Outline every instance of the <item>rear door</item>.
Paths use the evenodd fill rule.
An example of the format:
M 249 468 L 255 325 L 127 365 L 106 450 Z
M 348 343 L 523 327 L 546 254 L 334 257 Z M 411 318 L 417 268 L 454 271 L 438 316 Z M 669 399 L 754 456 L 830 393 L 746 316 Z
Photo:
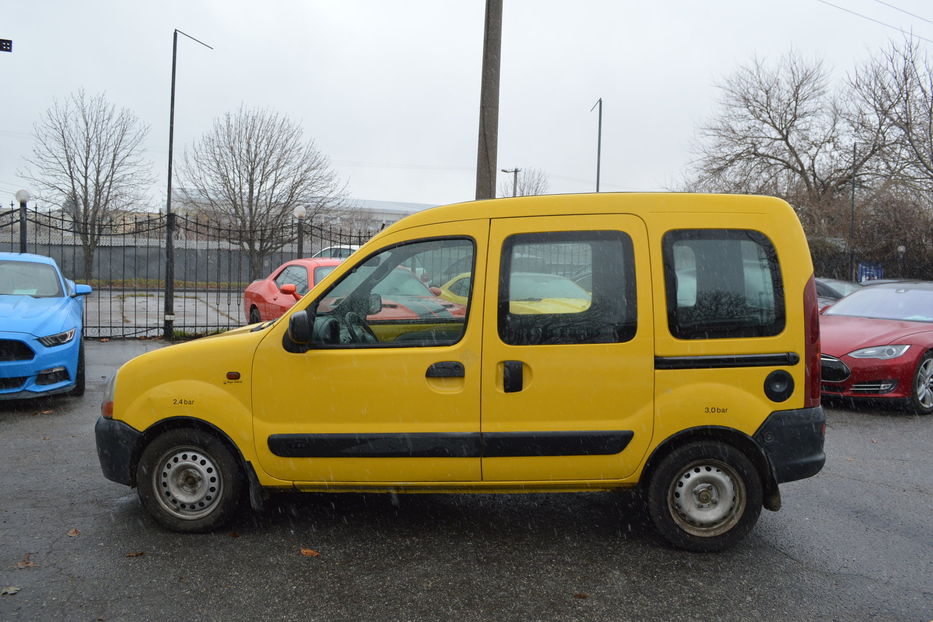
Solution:
M 808 273 L 788 268 L 800 263 L 788 249 L 795 249 L 791 224 L 767 214 L 750 213 L 731 212 L 679 214 L 676 222 L 659 214 L 649 225 L 658 234 L 656 264 L 664 268 L 653 273 L 659 303 L 656 307 L 657 340 L 656 345 L 657 435 L 660 440 L 686 428 L 708 426 L 735 428 L 751 436 L 773 410 L 800 407 L 806 390 L 803 333 L 803 297 L 790 295 L 785 284 L 789 278 L 800 293 Z
M 653 327 L 646 231 L 643 221 L 631 215 L 603 215 L 496 219 L 491 222 L 483 342 L 482 428 L 484 449 L 483 476 L 484 481 L 586 481 L 624 478 L 634 472 L 651 440 L 653 420 Z

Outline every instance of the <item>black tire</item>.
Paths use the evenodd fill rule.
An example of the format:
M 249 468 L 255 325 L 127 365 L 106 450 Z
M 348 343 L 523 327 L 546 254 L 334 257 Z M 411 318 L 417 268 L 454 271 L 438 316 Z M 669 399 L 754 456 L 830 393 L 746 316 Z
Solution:
M 235 456 L 219 438 L 204 431 L 188 428 L 169 430 L 154 439 L 143 451 L 137 469 L 138 495 L 144 507 L 162 525 L 170 530 L 182 532 L 204 532 L 220 527 L 234 515 L 242 497 L 244 480 L 240 466 Z
M 911 397 L 909 401 L 909 405 L 912 411 L 919 415 L 927 415 L 933 413 L 933 352 L 927 352 L 921 357 L 914 374 L 912 388 Z
M 250 310 L 249 315 L 249 324 L 254 324 L 259 323 L 262 321 L 260 313 L 257 307 L 253 306 Z
M 679 448 L 664 458 L 651 475 L 648 487 L 648 511 L 652 521 L 663 537 L 676 547 L 696 552 L 715 552 L 729 548 L 745 537 L 756 523 L 762 509 L 762 487 L 760 475 L 746 456 L 732 446 L 722 443 L 712 441 L 692 443 Z
M 85 352 L 82 338 L 82 340 L 79 346 L 78 359 L 76 370 L 76 382 L 74 387 L 70 390 L 69 394 L 72 396 L 79 397 L 84 395 L 86 382 L 85 365 Z

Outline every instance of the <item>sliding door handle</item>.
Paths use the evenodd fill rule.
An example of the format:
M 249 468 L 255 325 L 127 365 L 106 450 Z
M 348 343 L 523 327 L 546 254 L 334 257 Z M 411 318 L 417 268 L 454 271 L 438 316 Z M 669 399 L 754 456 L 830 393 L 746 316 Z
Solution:
M 504 361 L 503 366 L 503 387 L 505 393 L 520 392 L 523 388 L 523 363 L 520 361 Z

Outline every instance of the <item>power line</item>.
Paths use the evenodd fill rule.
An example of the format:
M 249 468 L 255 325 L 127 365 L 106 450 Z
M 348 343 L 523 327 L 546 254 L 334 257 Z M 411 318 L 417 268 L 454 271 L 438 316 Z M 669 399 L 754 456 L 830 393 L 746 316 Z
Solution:
M 933 20 L 928 19 L 905 10 L 898 7 L 882 0 L 873 0 L 876 2 L 883 5 L 905 14 L 928 23 L 933 24 Z
M 837 5 L 827 1 L 828 0 L 816 0 L 818 2 L 878 24 L 897 31 L 904 35 L 916 38 L 925 41 L 929 43 L 933 43 L 933 40 L 915 34 L 911 32 L 906 31 L 901 28 L 886 23 L 865 15 Z

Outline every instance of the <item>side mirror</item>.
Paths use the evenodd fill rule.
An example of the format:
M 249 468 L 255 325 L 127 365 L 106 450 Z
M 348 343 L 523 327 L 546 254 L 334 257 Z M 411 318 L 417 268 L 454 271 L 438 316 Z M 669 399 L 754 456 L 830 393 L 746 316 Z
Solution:
M 439 287 L 433 286 L 428 288 L 434 296 L 441 296 L 442 291 Z
M 92 287 L 86 284 L 75 284 L 75 295 L 80 296 L 89 295 L 92 291 Z
M 288 283 L 290 284 L 285 284 L 280 287 L 280 293 L 287 295 L 292 295 L 296 299 L 300 299 L 301 295 L 297 293 L 295 284 Z
M 308 312 L 296 312 L 289 317 L 288 337 L 293 343 L 305 346 L 311 341 L 312 333 L 312 325 L 313 321 Z
M 380 294 L 372 293 L 369 297 L 369 306 L 367 311 L 367 315 L 371 315 L 378 314 L 383 308 L 383 304 L 382 299 Z

